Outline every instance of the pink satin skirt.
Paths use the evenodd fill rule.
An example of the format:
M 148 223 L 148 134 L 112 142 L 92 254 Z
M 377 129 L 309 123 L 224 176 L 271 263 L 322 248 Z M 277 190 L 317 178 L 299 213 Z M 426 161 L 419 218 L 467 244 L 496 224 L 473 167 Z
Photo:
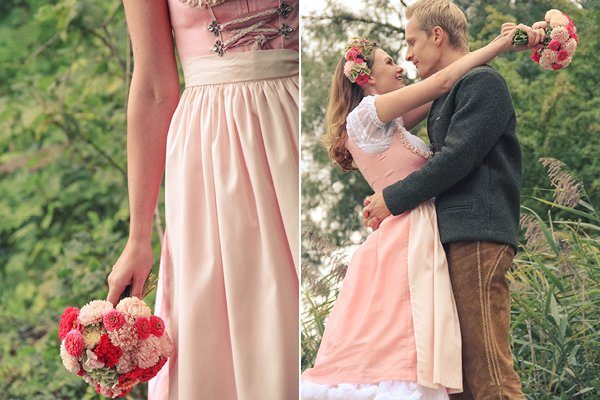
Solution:
M 290 50 L 266 50 L 260 51 L 191 58 L 182 61 L 186 86 L 172 119 L 168 135 L 165 180 L 165 208 L 166 230 L 161 257 L 155 314 L 164 318 L 176 345 L 176 354 L 149 384 L 149 399 L 289 400 L 298 398 L 298 237 L 299 231 L 298 170 L 299 108 L 298 53 Z

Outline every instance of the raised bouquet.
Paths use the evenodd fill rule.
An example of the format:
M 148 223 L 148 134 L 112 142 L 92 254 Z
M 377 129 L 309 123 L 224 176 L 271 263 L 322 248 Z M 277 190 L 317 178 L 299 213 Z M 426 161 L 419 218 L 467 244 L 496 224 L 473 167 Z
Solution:
M 110 398 L 122 397 L 128 394 L 135 385 L 149 380 L 157 374 L 173 351 L 173 344 L 165 329 L 165 325 L 162 319 L 154 315 L 144 301 L 136 297 L 125 297 L 114 308 L 111 302 L 103 300 L 93 300 L 80 309 L 72 307 L 66 308 L 60 319 L 58 335 L 61 341 L 60 352 L 63 364 L 67 370 L 80 376 L 100 394 Z
M 545 49 L 534 50 L 531 56 L 532 60 L 537 63 L 543 68 L 549 70 L 557 70 L 568 66 L 571 62 L 578 44 L 577 29 L 573 21 L 567 14 L 555 9 L 551 9 L 545 15 L 545 26 L 538 26 L 544 29 L 546 34 Z M 518 29 L 513 40 L 514 46 L 527 45 L 528 41 L 527 34 L 523 31 Z

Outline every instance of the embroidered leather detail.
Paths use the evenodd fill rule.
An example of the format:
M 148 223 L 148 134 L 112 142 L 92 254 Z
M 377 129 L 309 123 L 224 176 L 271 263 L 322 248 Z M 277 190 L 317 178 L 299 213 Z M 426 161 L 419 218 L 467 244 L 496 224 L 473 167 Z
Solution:
M 220 27 L 218 23 L 214 18 L 207 27 L 207 30 L 213 33 L 214 36 L 219 36 L 220 32 Z
M 179 0 L 183 3 L 191 7 L 198 8 L 206 9 L 212 6 L 215 6 L 223 3 L 227 0 Z
M 280 29 L 281 34 L 285 39 L 289 39 L 291 36 L 294 30 L 294 29 L 289 26 L 283 23 Z
M 288 17 L 291 12 L 293 11 L 293 7 L 288 4 L 284 2 L 282 2 L 280 6 L 277 10 L 277 13 L 283 17 L 284 19 Z
M 213 18 L 206 29 L 219 38 L 215 43 L 212 49 L 217 55 L 221 56 L 230 48 L 246 45 L 251 45 L 254 50 L 260 49 L 270 40 L 278 36 L 289 39 L 294 31 L 293 28 L 284 23 L 278 28 L 268 26 L 267 23 L 276 17 L 286 19 L 295 8 L 283 1 L 281 1 L 279 7 L 262 10 L 248 14 L 224 23 L 219 23 L 210 7 Z M 228 32 L 233 35 L 225 41 L 222 36 L 222 32 Z

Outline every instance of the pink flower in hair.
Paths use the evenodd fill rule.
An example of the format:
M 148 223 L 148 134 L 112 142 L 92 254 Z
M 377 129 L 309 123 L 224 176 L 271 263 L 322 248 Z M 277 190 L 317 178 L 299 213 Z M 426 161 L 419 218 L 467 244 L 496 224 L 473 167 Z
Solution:
M 352 71 L 353 66 L 353 62 L 351 61 L 347 61 L 344 66 L 344 75 L 347 77 L 349 77 Z
M 358 76 L 355 81 L 359 86 L 363 86 L 367 84 L 369 79 L 369 76 L 365 74 L 362 74 Z
M 361 54 L 361 50 L 360 48 L 355 46 L 348 50 L 345 57 L 347 61 L 355 61 L 357 57 Z

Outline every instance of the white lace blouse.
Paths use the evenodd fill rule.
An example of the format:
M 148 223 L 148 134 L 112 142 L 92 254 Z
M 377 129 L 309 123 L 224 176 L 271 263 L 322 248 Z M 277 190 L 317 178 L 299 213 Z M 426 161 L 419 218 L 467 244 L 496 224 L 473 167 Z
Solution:
M 391 143 L 394 133 L 398 128 L 400 134 L 404 134 L 410 144 L 423 151 L 428 151 L 428 146 L 419 138 L 409 133 L 404 127 L 402 118 L 400 117 L 391 122 L 383 123 L 378 117 L 374 103 L 377 95 L 364 97 L 357 107 L 348 114 L 346 121 L 346 127 L 349 138 L 355 143 L 358 148 L 367 153 L 379 153 L 388 149 Z

